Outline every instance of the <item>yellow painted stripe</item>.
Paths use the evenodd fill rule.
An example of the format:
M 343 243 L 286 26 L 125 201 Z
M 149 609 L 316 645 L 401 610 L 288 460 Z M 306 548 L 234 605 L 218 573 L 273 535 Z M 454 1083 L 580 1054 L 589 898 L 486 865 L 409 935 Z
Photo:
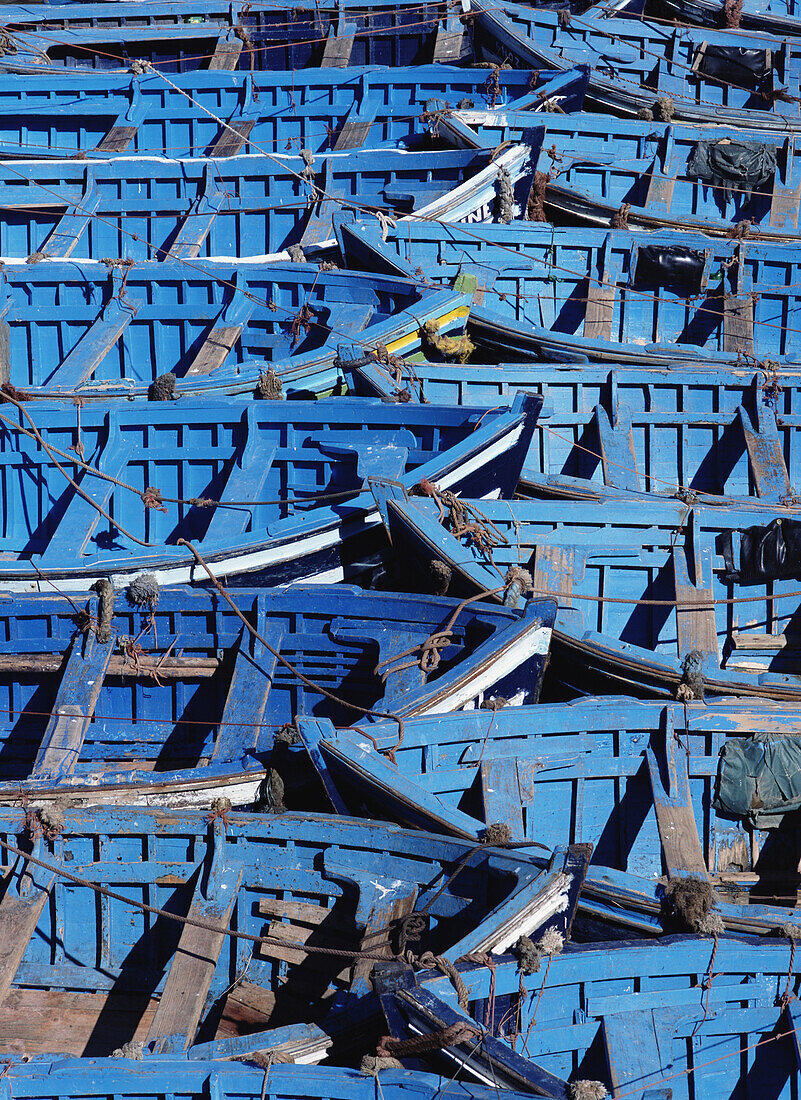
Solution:
M 419 336 L 416 332 L 411 334 L 407 334 L 399 338 L 387 345 L 388 349 L 392 354 L 412 346 L 416 346 L 419 342 Z M 470 308 L 467 304 L 451 310 L 445 314 L 432 319 L 438 320 L 441 325 L 455 321 L 465 319 L 469 316 Z

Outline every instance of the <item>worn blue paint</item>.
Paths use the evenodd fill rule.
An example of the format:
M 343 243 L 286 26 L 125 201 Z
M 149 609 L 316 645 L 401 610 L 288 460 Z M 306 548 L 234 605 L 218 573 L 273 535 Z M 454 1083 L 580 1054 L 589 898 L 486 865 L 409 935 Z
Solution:
M 393 401 L 401 390 L 412 399 L 491 407 L 520 388 L 543 395 L 544 406 L 522 472 L 522 489 L 532 495 L 556 498 L 648 500 L 650 492 L 665 495 L 692 493 L 697 502 L 726 506 L 794 505 L 794 484 L 801 484 L 801 451 L 799 447 L 801 380 L 796 370 L 783 370 L 780 385 L 771 374 L 731 368 L 696 367 L 677 361 L 665 368 L 612 364 L 485 364 L 413 363 L 403 366 L 399 382 L 377 362 L 366 363 L 353 371 L 356 390 Z
M 505 108 L 531 96 L 532 72 L 506 69 L 498 73 L 498 88 L 485 70 L 441 65 L 422 65 L 403 70 L 374 67 L 304 71 L 287 80 L 285 73 L 261 73 L 257 83 L 250 74 L 200 71 L 171 78 L 169 84 L 156 74 L 137 76 L 109 73 L 49 74 L 47 79 L 0 74 L 0 154 L 64 159 L 80 152 L 103 160 L 123 153 L 159 157 L 230 156 L 232 152 L 299 153 L 302 147 L 314 153 L 345 147 L 427 143 L 435 119 L 421 117 L 428 111 L 451 108 L 468 98 L 479 108 Z M 586 70 L 576 70 L 566 84 L 563 71 L 541 71 L 534 87 L 546 92 L 550 79 L 558 81 L 560 104 L 565 111 L 581 107 L 587 77 Z M 115 127 L 127 128 L 116 150 L 108 146 Z M 215 119 L 222 119 L 244 136 L 238 139 Z M 351 124 L 362 120 L 357 132 Z
M 184 73 L 205 69 L 251 71 L 300 70 L 306 68 L 377 64 L 398 68 L 440 61 L 474 61 L 472 42 L 459 21 L 457 11 L 442 0 L 397 4 L 384 0 L 371 4 L 324 0 L 310 10 L 303 0 L 292 0 L 251 10 L 241 3 L 230 5 L 201 1 L 189 11 L 175 4 L 85 3 L 49 7 L 44 12 L 28 5 L 9 5 L 6 30 L 8 46 L 1 65 L 6 72 L 31 73 L 61 69 L 118 71 L 143 58 L 165 73 Z
M 545 194 L 545 213 L 558 224 L 580 224 L 611 227 L 623 203 L 627 204 L 626 218 L 630 228 L 694 230 L 728 236 L 739 221 L 752 221 L 763 240 L 799 240 L 799 188 L 801 177 L 795 137 L 778 131 L 744 131 L 741 127 L 717 125 L 712 133 L 708 126 L 676 122 L 670 124 L 581 112 L 568 115 L 551 113 L 538 120 L 546 125 L 546 136 L 536 169 L 552 177 Z M 687 160 L 698 141 L 752 141 L 776 150 L 776 172 L 762 183 L 749 186 L 732 180 L 730 193 L 687 175 Z M 530 111 L 488 111 L 477 109 L 455 112 L 439 124 L 439 134 L 459 148 L 479 148 L 522 139 L 532 126 Z
M 420 347 L 419 326 L 425 318 L 442 318 L 445 329 L 462 328 L 469 299 L 465 294 L 407 282 L 335 271 L 321 272 L 314 265 L 225 259 L 193 262 L 191 268 L 181 261 L 154 261 L 129 267 L 88 261 L 6 266 L 0 284 L 0 300 L 3 304 L 2 370 L 12 385 L 40 396 L 135 396 L 144 394 L 157 375 L 175 373 L 177 393 L 217 394 L 251 392 L 270 365 L 282 378 L 285 392 L 323 394 L 335 388 L 341 376 L 334 363 L 341 339 Z M 303 305 L 311 310 L 307 325 L 292 327 Z
M 631 501 L 555 501 L 475 502 L 500 534 L 500 544 L 493 549 L 494 569 L 477 548 L 458 541 L 439 521 L 436 506 L 427 500 L 388 501 L 389 525 L 394 551 L 408 561 L 412 556 L 427 570 L 432 559 L 447 562 L 453 569 L 449 591 L 455 594 L 482 591 L 497 583 L 511 564 L 531 570 L 536 592 L 559 594 L 560 608 L 555 625 L 549 674 L 568 696 L 618 691 L 641 696 L 673 696 L 684 672 L 681 655 L 690 650 L 713 650 L 702 671 L 708 695 L 734 694 L 789 700 L 801 699 L 801 659 L 792 626 L 799 606 L 799 580 L 790 578 L 742 584 L 729 580 L 723 552 L 731 538 L 733 561 L 738 565 L 742 531 L 768 523 L 776 516 L 772 510 L 706 508 L 654 496 L 637 511 Z M 708 601 L 740 597 L 748 603 L 711 606 Z M 684 589 L 673 568 L 678 559 L 688 576 Z M 637 605 L 638 600 L 668 601 L 664 606 Z M 692 612 L 692 601 L 706 606 Z M 683 605 L 677 617 L 675 600 Z
M 97 164 L 73 160 L 0 165 L 0 203 L 4 213 L 0 229 L 0 256 L 23 259 L 36 252 L 39 259 L 99 260 L 112 256 L 139 261 L 221 256 L 290 258 L 285 248 L 300 243 L 312 249 L 334 241 L 330 215 L 342 204 L 361 210 L 380 208 L 399 216 L 415 212 L 472 179 L 476 189 L 470 200 L 476 211 L 496 198 L 493 175 L 482 186 L 475 176 L 489 165 L 493 150 L 412 152 L 386 149 L 377 164 L 374 154 L 357 151 L 317 156 L 311 165 L 311 176 L 300 156 L 250 154 L 208 162 L 199 158 L 147 161 L 125 155 Z M 516 177 L 530 170 L 522 148 L 513 171 Z M 543 131 L 535 129 L 527 137 L 536 141 Z M 447 205 L 439 216 L 452 220 Z
M 651 1089 L 672 1088 L 673 1100 L 692 1100 L 700 1095 L 789 1100 L 796 1095 L 799 1071 L 789 1019 L 782 998 L 788 983 L 790 943 L 730 935 L 716 939 L 681 935 L 654 944 L 642 941 L 571 945 L 551 958 L 545 979 L 546 958 L 536 973 L 522 976 L 515 962 L 502 962 L 492 974 L 484 967 L 459 968 L 470 994 L 469 1016 L 476 1021 L 479 1033 L 493 1036 L 492 1059 L 502 1073 L 519 1069 L 521 1055 L 528 1063 L 529 1089 L 547 1072 L 563 1080 L 601 1080 L 613 1094 L 652 1097 Z M 402 994 L 384 994 L 396 1006 L 402 1036 L 416 1032 L 427 1015 L 425 1032 L 464 1018 L 449 980 L 431 971 L 404 985 Z M 457 1048 L 478 1071 L 492 1072 L 478 1035 Z M 799 984 L 793 967 L 789 970 L 791 995 Z M 490 980 L 495 997 L 490 1003 Z
M 327 719 L 300 719 L 299 730 L 327 789 L 339 796 L 342 809 L 458 836 L 480 836 L 486 823 L 505 821 L 516 835 L 550 846 L 566 842 L 592 845 L 592 858 L 579 903 L 582 912 L 640 932 L 659 933 L 671 923 L 663 921 L 663 846 L 653 800 L 664 793 L 649 781 L 647 754 L 658 764 L 657 776 L 667 775 L 666 753 L 673 748 L 674 763 L 689 770 L 689 788 L 699 843 L 710 874 L 725 877 L 730 888 L 717 886 L 716 910 L 730 930 L 771 934 L 782 923 L 801 923 L 797 912 L 786 904 L 764 904 L 758 900 L 762 847 L 766 858 L 774 851 L 763 893 L 793 896 L 796 868 L 792 847 L 783 865 L 776 852 L 776 835 L 719 814 L 712 804 L 720 753 L 727 739 L 766 733 L 779 734 L 795 727 L 801 718 L 796 707 L 781 708 L 756 702 L 666 703 L 612 696 L 489 713 L 478 711 L 411 719 L 406 725 L 403 744 L 395 750 L 396 768 L 383 755 L 397 740 L 394 724 L 382 722 L 371 725 L 369 739 L 359 730 L 336 729 Z M 737 902 L 732 895 L 739 875 L 752 893 L 752 902 Z M 682 869 L 668 864 L 671 875 Z
M 338 224 L 342 247 L 355 266 L 413 277 L 416 267 L 444 279 L 466 269 L 478 276 L 479 299 L 470 312 L 473 337 L 500 358 L 515 361 L 525 357 L 541 361 L 595 361 L 666 365 L 678 358 L 703 364 L 742 365 L 749 354 L 790 365 L 801 360 L 801 313 L 794 288 L 801 277 L 801 251 L 791 245 L 777 249 L 772 243 L 721 241 L 689 233 L 653 232 L 646 235 L 617 230 L 561 229 L 530 223 L 473 227 L 413 224 L 391 232 L 386 242 L 368 222 L 346 222 L 344 215 Z
M 13 1058 L 5 1078 L 4 1097 L 16 1096 L 23 1100 L 51 1100 L 55 1096 L 68 1100 L 103 1100 L 111 1094 L 126 1100 L 195 1100 L 210 1096 L 225 1100 L 259 1100 L 263 1086 L 266 1100 L 374 1100 L 376 1089 L 375 1079 L 355 1069 L 300 1065 L 273 1065 L 267 1077 L 261 1066 L 219 1061 L 212 1065 L 172 1058 L 150 1058 L 145 1062 L 128 1059 L 83 1059 L 64 1057 L 54 1061 L 21 1063 Z M 477 1083 L 453 1081 L 432 1073 L 386 1070 L 381 1073 L 381 1090 L 387 1100 L 435 1100 L 443 1088 L 456 1100 L 490 1100 L 498 1095 L 494 1089 Z M 520 1100 L 515 1093 L 508 1100 Z
M 640 18 L 644 8 L 647 15 L 659 18 L 676 18 L 679 22 L 715 28 L 721 26 L 721 7 L 710 0 L 619 0 L 614 6 L 615 13 L 622 17 Z M 743 31 L 757 31 L 780 36 L 798 36 L 801 31 L 801 22 L 797 0 L 745 0 L 739 16 L 739 29 Z
M 453 961 L 472 951 L 493 951 L 505 930 L 528 918 L 536 934 L 549 927 L 564 928 L 573 915 L 566 910 L 565 853 L 556 853 L 548 866 L 517 850 L 511 852 L 373 822 L 306 813 L 271 816 L 232 814 L 210 825 L 207 812 L 179 813 L 124 809 L 85 811 L 66 809 L 54 856 L 77 877 L 182 915 L 188 911 L 198 878 L 208 875 L 215 860 L 242 874 L 231 917 L 231 928 L 261 937 L 280 924 L 288 941 L 297 943 L 311 924 L 318 945 L 358 947 L 365 928 L 360 910 L 363 868 L 377 866 L 399 886 L 404 883 L 410 912 L 425 909 L 428 921 L 419 945 Z M 115 899 L 99 902 L 91 887 L 56 878 L 35 932 L 27 942 L 20 965 L 12 971 L 12 991 L 48 989 L 48 1010 L 58 1019 L 58 1002 L 81 992 L 114 997 L 117 1011 L 94 1026 L 91 1015 L 63 1040 L 73 1054 L 106 1055 L 132 1037 L 151 998 L 168 990 L 182 925 L 154 918 Z M 324 993 L 339 993 L 342 1006 L 348 1003 L 347 958 L 318 956 L 304 965 L 281 960 L 282 948 L 226 937 L 212 976 L 202 1018 L 211 1013 L 208 1030 L 213 1038 L 217 1025 L 213 1006 L 247 970 L 247 981 L 263 988 L 264 1003 L 275 998 L 268 1024 L 304 1023 Z M 19 808 L 0 811 L 0 839 L 16 846 L 29 844 L 20 827 Z M 254 1016 L 249 1030 L 264 1030 L 267 1012 Z M 25 859 L 18 859 L 11 878 L 25 869 Z M 33 1051 L 41 1050 L 36 1034 L 27 1041 Z M 14 858 L 3 854 L 3 864 L 10 867 Z M 246 1041 L 254 1049 L 256 1035 Z
M 44 590 L 56 577 L 60 586 L 84 591 L 100 575 L 111 575 L 120 586 L 140 571 L 155 573 L 161 583 L 208 582 L 181 539 L 192 540 L 219 576 L 277 584 L 295 580 L 352 577 L 376 562 L 381 533 L 368 478 L 385 472 L 390 457 L 394 476 L 410 490 L 423 476 L 453 490 L 479 495 L 512 495 L 542 400 L 521 393 L 510 408 L 497 408 L 487 415 L 473 409 L 436 406 L 395 407 L 370 399 L 312 401 L 183 401 L 86 405 L 78 415 L 73 405 L 28 405 L 4 414 L 0 432 L 5 474 L 6 524 L 1 541 L 0 583 L 19 591 Z M 70 470 L 86 495 L 100 496 L 119 528 L 92 508 L 65 476 Z M 69 462 L 78 443 L 87 466 L 119 477 L 123 484 L 112 484 Z M 47 445 L 60 451 L 47 452 L 29 435 L 30 416 Z M 165 499 L 156 507 L 144 507 L 144 491 L 153 488 Z M 217 508 L 196 501 L 221 501 Z
M 711 30 L 611 17 L 604 8 L 571 15 L 569 27 L 560 27 L 558 11 L 509 3 L 497 4 L 484 0 L 466 0 L 472 15 L 472 37 L 474 48 L 489 60 L 513 59 L 521 67 L 568 67 L 581 63 L 592 66 L 587 92 L 587 104 L 605 113 L 633 117 L 642 109 L 650 109 L 660 119 L 659 98 L 670 98 L 675 120 L 797 132 L 801 127 L 801 109 L 797 100 L 786 102 L 771 95 L 771 90 L 787 89 L 789 96 L 797 95 L 800 66 L 790 42 L 779 42 L 769 35 L 746 34 L 725 30 Z M 737 60 L 736 67 L 714 79 L 707 56 L 726 48 L 753 50 L 753 69 Z M 705 43 L 705 55 L 698 56 Z M 771 51 L 770 64 L 765 51 Z
M 125 589 L 116 592 L 110 644 L 77 632 L 76 607 L 97 618 L 98 596 L 69 600 L 54 594 L 0 597 L 0 620 L 3 624 L 0 728 L 0 791 L 6 800 L 16 800 L 23 789 L 38 795 L 65 791 L 86 800 L 160 797 L 172 802 L 196 802 L 215 785 L 243 786 L 250 802 L 271 754 L 275 730 L 302 714 L 329 718 L 345 725 L 371 721 L 362 708 L 407 715 L 453 709 L 481 698 L 476 680 L 485 665 L 507 649 L 512 656 L 505 671 L 499 667 L 486 693 L 520 693 L 531 702 L 537 699 L 547 656 L 530 652 L 532 638 L 547 642 L 554 605 L 534 600 L 525 613 L 476 601 L 456 615 L 451 644 L 443 650 L 441 664 L 426 675 L 390 671 L 383 683 L 375 666 L 425 642 L 459 607 L 454 599 L 361 591 L 346 585 L 293 586 L 285 590 L 232 589 L 232 599 L 250 624 L 297 671 L 345 702 L 329 700 L 307 685 L 246 631 L 232 608 L 211 589 L 163 588 L 155 608 L 133 606 Z M 287 785 L 299 786 L 302 754 L 291 750 L 289 760 L 299 775 L 286 774 Z M 54 735 L 64 725 L 76 729 L 71 742 Z M 54 711 L 67 714 L 60 722 L 48 716 Z

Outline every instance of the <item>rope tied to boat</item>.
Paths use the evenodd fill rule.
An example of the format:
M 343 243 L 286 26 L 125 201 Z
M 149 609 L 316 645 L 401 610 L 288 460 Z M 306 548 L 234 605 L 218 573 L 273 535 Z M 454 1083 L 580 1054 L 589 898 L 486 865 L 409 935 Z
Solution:
M 518 960 L 518 970 L 522 976 L 530 976 L 540 971 L 541 961 L 544 957 L 551 957 L 562 952 L 564 945 L 564 938 L 556 928 L 548 928 L 536 944 L 527 936 L 520 937 L 512 949 Z M 526 995 L 521 982 L 522 996 Z
M 789 940 L 790 948 L 790 956 L 786 984 L 785 988 L 779 999 L 779 1003 L 784 1010 L 796 999 L 795 995 L 791 992 L 791 986 L 794 973 L 794 964 L 796 948 L 796 943 L 801 937 L 801 928 L 788 922 L 781 926 L 778 930 L 781 934 Z
M 309 333 L 314 316 L 314 312 L 308 303 L 304 303 L 290 322 L 290 328 L 291 342 L 293 346 L 299 342 L 302 331 L 304 336 Z
M 631 207 L 630 203 L 624 202 L 613 215 L 611 221 L 611 225 L 612 229 L 629 230 L 628 217 Z
M 403 1069 L 403 1063 L 396 1058 L 385 1055 L 364 1055 L 361 1060 L 360 1065 L 360 1073 L 366 1076 L 372 1076 L 377 1078 L 380 1072 L 386 1069 Z
M 740 27 L 743 4 L 743 0 L 724 0 L 723 5 L 722 14 L 723 26 L 727 29 L 737 29 Z
M 686 654 L 682 666 L 682 677 L 676 692 L 677 701 L 685 702 L 693 700 L 704 701 L 705 695 L 704 679 L 703 674 L 704 654 L 699 650 L 693 650 Z
M 176 400 L 175 387 L 176 389 L 176 375 L 172 372 L 165 372 L 157 377 L 149 386 L 147 395 L 149 401 L 169 401 Z
M 390 1036 L 385 1036 L 380 1039 L 376 1049 L 376 1055 L 380 1058 L 412 1057 L 429 1052 L 440 1050 L 469 1041 L 481 1034 L 481 1029 L 475 1024 L 468 1021 L 458 1021 L 446 1027 L 430 1033 L 401 1040 Z
M 96 593 L 98 597 L 98 613 L 95 628 L 95 633 L 98 643 L 107 644 L 111 638 L 111 625 L 114 608 L 114 589 L 111 581 L 106 578 L 101 578 L 90 586 L 90 590 Z
M 448 362 L 465 363 L 476 348 L 466 332 L 458 337 L 443 335 L 439 332 L 440 321 L 432 318 L 425 322 L 420 331 L 422 345 L 427 354 L 432 351 Z
M 469 1002 L 469 992 L 459 972 L 453 964 L 443 956 L 427 951 L 418 956 L 407 956 L 407 961 L 426 970 L 436 970 L 449 979 L 457 997 L 457 1002 L 463 1011 L 467 1010 Z
M 749 218 L 737 222 L 727 230 L 727 238 L 735 240 L 740 240 L 750 237 L 754 232 L 754 223 L 753 219 Z
M 157 487 L 147 486 L 141 495 L 145 509 L 153 509 L 166 514 L 167 508 L 163 504 L 161 491 Z
M 499 166 L 494 184 L 495 196 L 495 213 L 496 221 L 501 224 L 510 224 L 514 215 L 514 190 L 510 174 L 505 167 Z
M 156 576 L 151 573 L 144 573 L 133 578 L 126 588 L 126 598 L 132 606 L 153 611 L 158 603 L 160 592 L 160 586 Z
M 567 1085 L 568 1100 L 605 1100 L 609 1094 L 602 1082 L 595 1080 L 583 1079 Z
M 529 195 L 526 212 L 526 220 L 533 222 L 548 222 L 544 207 L 547 186 L 551 182 L 553 177 L 551 173 L 546 173 L 535 170 L 532 185 Z
M 63 809 L 56 803 L 43 805 L 35 809 L 31 808 L 27 805 L 27 796 L 23 796 L 23 814 L 22 831 L 28 834 L 32 841 L 42 838 L 49 842 L 53 841 L 62 833 L 65 824 Z
M 570 27 L 572 14 L 569 7 L 558 9 L 557 14 L 558 25 L 559 29 L 566 29 Z
M 206 820 L 211 824 L 218 820 L 222 821 L 227 830 L 230 823 L 228 815 L 233 809 L 233 805 L 230 799 L 223 796 L 214 799 L 211 804 L 210 812 Z

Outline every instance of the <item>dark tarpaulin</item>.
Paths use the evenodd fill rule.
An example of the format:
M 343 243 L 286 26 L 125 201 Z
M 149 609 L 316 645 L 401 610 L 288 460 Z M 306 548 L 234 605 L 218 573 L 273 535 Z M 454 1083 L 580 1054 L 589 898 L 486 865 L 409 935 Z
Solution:
M 749 738 L 733 738 L 725 743 L 720 755 L 714 804 L 718 811 L 748 820 L 753 826 L 763 830 L 780 827 L 786 814 L 801 809 L 801 738 L 765 733 Z
M 634 284 L 634 289 L 647 290 L 667 289 L 683 295 L 694 294 L 700 292 L 705 260 L 704 251 L 682 247 L 668 248 L 642 245 L 638 247 Z
M 748 193 L 771 178 L 776 168 L 776 147 L 762 143 L 721 140 L 696 142 L 687 160 L 687 173 L 690 178 L 696 178 L 722 189 L 728 200 L 733 186 Z
M 739 569 L 734 562 L 733 541 L 731 535 L 724 537 L 722 550 L 727 569 L 726 579 L 730 582 L 744 584 L 760 583 L 772 579 L 791 578 L 801 574 L 801 521 L 778 517 L 766 526 L 755 526 L 747 528 L 740 533 Z

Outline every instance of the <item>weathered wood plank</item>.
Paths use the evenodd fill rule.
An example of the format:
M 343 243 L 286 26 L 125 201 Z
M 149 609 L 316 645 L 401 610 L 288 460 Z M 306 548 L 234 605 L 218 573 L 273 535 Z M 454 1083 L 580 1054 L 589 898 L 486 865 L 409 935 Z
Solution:
M 208 155 L 211 157 L 222 158 L 234 156 L 240 153 L 247 142 L 255 125 L 255 119 L 245 119 L 238 122 L 232 122 L 222 129 L 220 134 L 213 145 Z
M 672 557 L 674 566 L 677 625 L 678 655 L 682 659 L 695 650 L 703 654 L 707 659 L 719 667 L 719 660 L 712 580 L 712 556 L 710 548 L 696 549 L 678 546 L 673 549 Z M 693 552 L 695 559 L 695 580 L 691 579 L 687 559 Z
M 57 1051 L 77 1056 L 106 1055 L 129 1040 L 144 1041 L 156 1009 L 156 1002 L 147 995 L 136 996 L 129 993 L 93 993 L 21 988 L 11 990 L 0 1007 L 0 1054 L 32 1055 L 47 1054 Z
M 758 424 L 755 430 L 749 415 L 742 405 L 738 407 L 738 414 L 743 431 L 752 475 L 757 495 L 768 502 L 778 502 L 791 495 L 793 491 L 783 452 L 782 442 L 774 409 L 767 409 L 758 396 L 757 408 Z
M 243 47 L 243 42 L 241 38 L 235 36 L 231 30 L 224 35 L 219 36 L 214 53 L 209 60 L 208 69 L 232 71 L 236 70 L 238 66 Z
M 463 52 L 465 27 L 458 15 L 450 13 L 445 20 L 440 22 L 437 28 L 433 57 L 434 63 L 453 64 L 461 60 Z
M 754 300 L 750 296 L 744 297 L 738 297 L 734 295 L 725 295 L 723 303 L 723 352 L 736 353 L 741 352 L 748 355 L 754 355 Z
M 195 1035 L 226 934 L 187 924 L 183 928 L 158 1007 L 148 1035 L 148 1041 L 154 1053 L 173 1053 L 187 1049 Z M 202 873 L 189 914 L 191 918 L 213 921 L 222 926 L 228 926 L 242 878 L 242 867 L 227 864 L 224 825 L 217 820 L 214 831 L 215 848 L 205 890 L 201 889 Z
M 599 283 L 590 279 L 587 290 L 587 298 L 583 334 L 586 338 L 596 340 L 611 340 L 615 306 L 616 288 L 605 283 Z
M 331 24 L 321 63 L 321 68 L 345 68 L 349 66 L 357 29 L 355 23 L 343 21 L 337 29 Z
M 73 774 L 102 687 L 112 650 L 117 641 L 113 637 L 106 643 L 99 643 L 92 632 L 85 635 L 78 635 L 73 639 L 67 664 L 31 775 L 32 779 L 61 778 Z
M 379 109 L 380 101 L 375 93 L 365 96 L 361 101 L 354 103 L 349 112 L 334 144 L 334 151 L 341 151 L 360 148 L 364 146 Z
M 572 607 L 572 593 L 575 574 L 575 548 L 543 544 L 538 544 L 535 548 L 535 562 L 533 574 L 533 588 L 539 594 L 552 594 L 559 597 L 559 607 Z
M 665 869 L 669 877 L 692 876 L 708 880 L 709 875 L 692 805 L 686 754 L 677 745 L 673 708 L 666 707 L 663 712 L 663 726 L 659 734 L 658 747 L 649 746 L 646 755 Z
M 55 879 L 55 874 L 20 860 L 20 869 L 10 871 L 11 880 L 0 904 L 0 1005 L 4 1002 L 15 976 L 42 914 Z M 40 840 L 34 846 L 33 855 L 42 860 L 47 855 Z M 58 863 L 57 858 L 50 856 L 47 862 Z
M 483 760 L 480 766 L 480 777 L 481 791 L 484 809 L 484 819 L 488 824 L 501 823 L 509 825 L 512 830 L 512 839 L 521 840 L 525 838 L 525 831 L 516 757 L 503 758 Z

